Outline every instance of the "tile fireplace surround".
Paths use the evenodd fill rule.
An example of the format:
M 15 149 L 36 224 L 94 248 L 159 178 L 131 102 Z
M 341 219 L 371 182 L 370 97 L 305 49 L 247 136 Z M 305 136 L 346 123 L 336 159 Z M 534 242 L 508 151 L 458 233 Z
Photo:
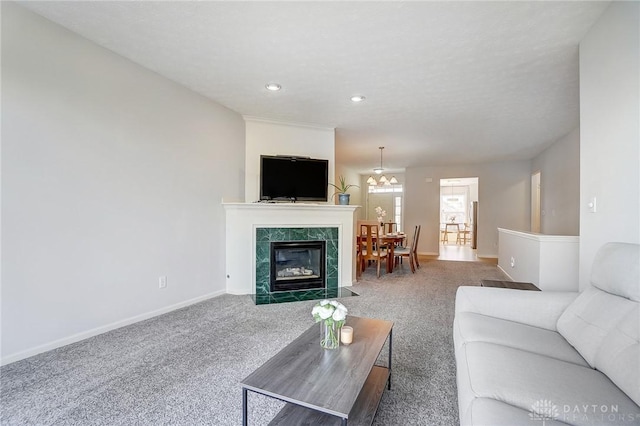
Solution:
M 325 204 L 281 203 L 224 203 L 226 234 L 226 292 L 232 294 L 253 294 L 257 304 L 297 300 L 299 295 L 285 294 L 298 292 L 281 292 L 276 296 L 268 291 L 269 282 L 268 269 L 266 278 L 262 277 L 263 272 L 269 265 L 265 260 L 264 249 L 268 250 L 270 240 L 285 241 L 324 239 L 327 243 L 327 289 L 337 293 L 334 297 L 340 297 L 341 287 L 351 286 L 355 279 L 354 234 L 357 206 L 344 206 Z
M 276 303 L 299 300 L 308 300 L 328 297 L 338 297 L 338 251 L 339 247 L 338 240 L 338 227 L 293 227 L 287 228 L 272 227 L 268 228 L 256 228 L 255 273 L 255 304 L 263 304 Z M 282 241 L 326 241 L 326 257 L 325 290 L 305 290 L 270 292 L 270 272 L 271 262 L 270 243 Z

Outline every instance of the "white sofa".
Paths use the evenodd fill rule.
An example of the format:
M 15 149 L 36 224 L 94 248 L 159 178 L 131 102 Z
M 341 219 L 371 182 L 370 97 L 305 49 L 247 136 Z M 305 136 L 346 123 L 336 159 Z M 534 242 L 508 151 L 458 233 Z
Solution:
M 608 243 L 600 249 L 593 264 L 590 287 L 579 293 L 541 292 L 479 287 L 460 287 L 457 291 L 454 326 L 454 336 L 460 421 L 461 425 L 554 425 L 567 424 L 580 425 L 609 424 L 640 425 L 640 244 Z

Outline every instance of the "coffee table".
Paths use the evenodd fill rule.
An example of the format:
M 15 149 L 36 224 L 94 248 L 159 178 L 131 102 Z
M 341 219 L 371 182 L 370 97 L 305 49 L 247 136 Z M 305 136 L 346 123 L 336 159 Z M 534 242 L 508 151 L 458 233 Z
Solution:
M 315 324 L 242 381 L 243 399 L 243 425 L 248 425 L 248 390 L 288 402 L 270 424 L 281 425 L 311 424 L 316 425 L 371 425 L 385 387 L 391 388 L 392 346 L 392 333 L 393 323 L 389 321 L 348 316 L 346 324 L 354 328 L 353 343 L 347 346 L 341 345 L 337 350 L 325 350 L 320 347 L 320 324 Z M 387 365 L 375 365 L 387 339 L 389 351 Z

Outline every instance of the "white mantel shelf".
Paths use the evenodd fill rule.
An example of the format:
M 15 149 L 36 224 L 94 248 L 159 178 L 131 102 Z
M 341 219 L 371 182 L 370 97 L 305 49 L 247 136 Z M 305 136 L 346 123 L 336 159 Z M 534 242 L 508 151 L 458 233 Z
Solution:
M 544 291 L 578 291 L 579 243 L 579 236 L 557 235 L 550 235 L 499 228 L 499 252 L 498 267 L 514 281 L 531 282 Z
M 341 210 L 349 212 L 353 212 L 361 206 L 348 205 L 318 204 L 297 202 L 299 203 L 276 202 L 272 203 L 266 202 L 244 203 L 223 202 L 222 204 L 226 210 L 232 210 L 236 209 L 241 210 L 249 210 L 253 209 L 258 210 L 268 209 L 297 210 L 303 210 L 307 211 L 312 210 L 316 210 L 325 212 L 329 210 Z
M 226 292 L 232 294 L 255 294 L 255 275 L 256 229 L 267 227 L 337 227 L 339 235 L 339 261 L 338 266 L 339 286 L 351 286 L 355 279 L 355 213 L 359 206 L 303 203 L 223 203 L 226 216 L 225 226 L 226 266 Z

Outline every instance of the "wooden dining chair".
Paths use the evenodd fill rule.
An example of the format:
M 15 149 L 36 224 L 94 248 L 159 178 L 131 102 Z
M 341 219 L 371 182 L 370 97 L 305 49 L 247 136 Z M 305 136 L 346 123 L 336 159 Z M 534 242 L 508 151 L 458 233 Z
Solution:
M 413 254 L 413 258 L 416 268 L 419 268 L 420 266 L 418 259 L 417 250 L 421 229 L 421 225 L 417 225 L 417 230 L 414 243 L 412 245 Z
M 459 224 L 455 223 L 445 223 L 440 226 L 444 226 L 444 230 L 440 232 L 442 232 L 442 242 L 443 244 L 447 243 L 448 245 L 449 241 L 449 234 L 454 234 L 458 235 L 460 228 L 459 229 Z
M 459 229 L 456 242 L 458 244 L 466 245 L 468 240 L 470 241 L 470 234 L 471 232 L 469 223 L 465 223 L 461 229 Z
M 361 240 L 363 235 L 367 235 L 367 228 L 360 229 L 362 225 L 379 225 L 379 222 L 372 220 L 358 220 L 355 230 L 356 238 L 356 244 L 355 242 L 356 250 L 356 280 L 358 280 L 364 268 L 361 265 L 361 260 L 360 255 L 362 248 Z
M 388 253 L 386 249 L 381 247 L 381 244 L 378 244 L 379 230 L 380 228 L 378 223 L 374 221 L 363 221 L 358 223 L 359 235 L 359 253 L 358 266 L 363 273 L 367 261 L 375 261 L 377 266 L 377 277 L 380 278 L 380 265 L 383 260 L 389 261 L 388 258 Z
M 383 223 L 383 232 L 389 234 L 393 233 L 397 233 L 397 223 L 393 222 L 385 222 L 387 223 Z
M 418 234 L 418 230 L 419 226 L 416 225 L 414 231 L 412 239 L 411 244 L 403 247 L 396 247 L 394 251 L 394 255 L 396 264 L 401 263 L 401 261 L 404 257 L 408 258 L 410 266 L 412 273 L 415 273 L 416 268 L 414 259 L 415 255 L 414 247 L 416 244 Z
M 397 223 L 393 222 L 385 222 L 387 223 L 382 223 L 381 231 L 380 231 L 383 235 L 397 233 Z M 388 248 L 386 243 L 383 243 L 381 247 L 382 248 Z

